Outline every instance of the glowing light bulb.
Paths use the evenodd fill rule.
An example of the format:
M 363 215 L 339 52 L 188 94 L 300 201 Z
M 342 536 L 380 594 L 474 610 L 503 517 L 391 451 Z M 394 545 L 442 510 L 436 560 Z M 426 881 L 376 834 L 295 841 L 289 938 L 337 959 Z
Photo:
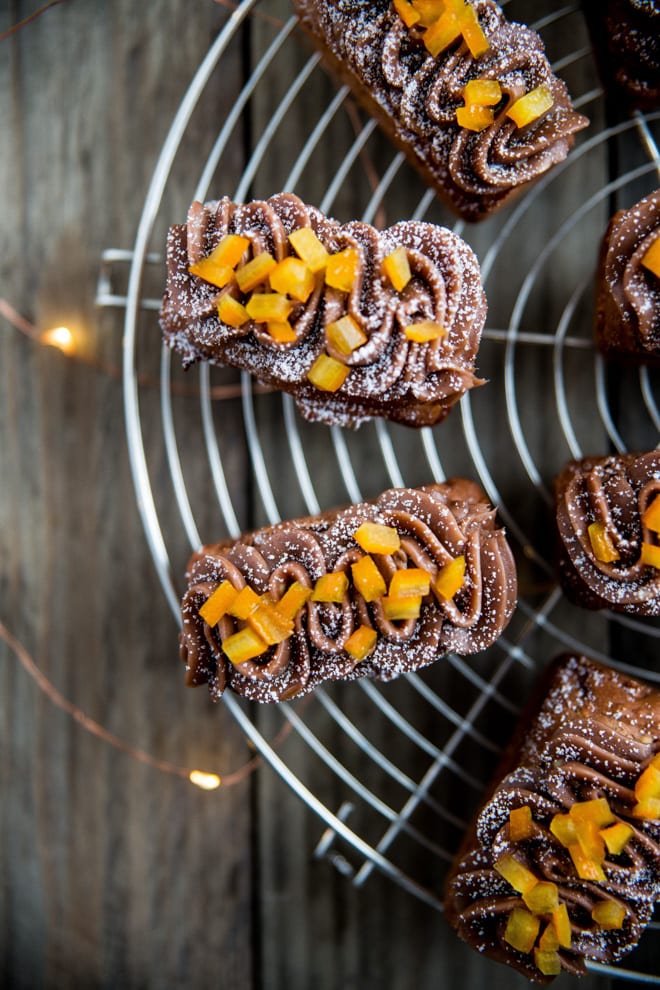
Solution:
M 214 790 L 221 786 L 221 779 L 218 775 L 204 772 L 197 770 L 192 770 L 189 775 L 189 780 L 196 786 L 205 790 Z
M 41 342 L 45 344 L 56 348 L 67 354 L 71 353 L 74 349 L 74 340 L 72 332 L 68 327 L 62 326 L 58 326 L 45 331 L 42 335 Z

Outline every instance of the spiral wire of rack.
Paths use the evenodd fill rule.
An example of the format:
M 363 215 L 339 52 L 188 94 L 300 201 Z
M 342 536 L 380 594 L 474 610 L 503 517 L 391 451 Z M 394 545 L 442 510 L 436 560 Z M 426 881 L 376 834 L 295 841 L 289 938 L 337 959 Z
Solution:
M 277 716 L 289 723 L 315 772 L 305 775 L 281 756 L 252 706 L 226 694 L 222 702 L 271 766 L 327 827 L 315 854 L 331 853 L 338 867 L 360 886 L 376 868 L 434 909 L 442 910 L 441 898 L 415 867 L 421 855 L 446 866 L 467 823 L 445 796 L 462 788 L 476 802 L 484 786 L 483 765 L 493 765 L 502 744 L 492 727 L 513 720 L 542 656 L 552 650 L 581 652 L 647 680 L 660 681 L 660 670 L 624 662 L 609 646 L 612 626 L 652 644 L 660 634 L 658 625 L 608 613 L 576 622 L 559 591 L 548 549 L 526 523 L 551 505 L 547 466 L 538 464 L 541 439 L 521 383 L 520 363 L 531 350 L 538 356 L 546 388 L 552 397 L 561 449 L 556 462 L 593 453 L 583 429 L 584 402 L 610 450 L 627 451 L 632 442 L 611 403 L 608 368 L 594 350 L 587 319 L 592 285 L 591 259 L 569 279 L 552 329 L 533 315 L 548 271 L 560 266 L 561 249 L 585 223 L 595 224 L 616 194 L 658 184 L 660 113 L 636 114 L 581 139 L 567 160 L 547 174 L 482 234 L 458 221 L 452 228 L 468 240 L 475 238 L 486 291 L 511 273 L 511 238 L 551 202 L 561 201 L 561 181 L 573 169 L 589 174 L 591 157 L 624 135 L 633 136 L 640 155 L 622 173 L 598 183 L 558 219 L 535 256 L 528 259 L 500 325 L 488 326 L 481 341 L 492 384 L 462 398 L 448 444 L 448 426 L 422 429 L 414 441 L 382 420 L 368 426 L 384 479 L 394 487 L 437 480 L 460 471 L 477 478 L 498 510 L 521 560 L 534 579 L 522 591 L 515 623 L 479 663 L 449 654 L 442 671 L 408 675 L 386 689 L 362 680 L 345 692 L 335 686 L 316 690 L 312 704 L 281 703 Z M 198 102 L 252 15 L 269 7 L 268 0 L 244 0 L 234 10 L 190 82 L 165 140 L 146 195 L 132 253 L 106 251 L 105 264 L 130 264 L 126 296 L 113 295 L 104 276 L 101 304 L 125 306 L 123 383 L 127 440 L 136 493 L 148 545 L 166 598 L 178 621 L 181 576 L 172 559 L 169 515 L 164 524 L 146 448 L 139 370 L 144 321 L 153 332 L 158 301 L 145 293 L 147 269 L 163 265 L 152 238 L 179 147 L 185 142 Z M 289 395 L 278 396 L 280 424 L 303 515 L 329 508 L 314 482 L 314 444 L 333 454 L 346 502 L 375 495 L 352 434 L 338 428 L 304 426 Z M 272 28 L 272 36 L 221 123 L 189 198 L 207 199 L 253 100 L 277 74 L 297 32 L 295 17 Z M 178 429 L 170 350 L 160 350 L 160 429 L 169 481 L 189 550 L 220 536 L 199 531 Z M 246 526 L 235 506 L 225 462 L 226 448 L 213 394 L 214 369 L 204 363 L 198 367 L 199 429 L 193 440 L 196 456 L 204 456 L 227 536 L 236 537 Z M 249 375 L 240 375 L 242 417 L 252 473 L 265 523 L 282 518 L 272 478 L 272 452 L 258 412 L 262 396 Z M 316 54 L 307 57 L 253 144 L 235 190 L 221 190 L 238 202 L 248 197 L 276 135 L 315 73 L 323 72 Z M 340 86 L 318 112 L 301 147 L 294 150 L 283 188 L 295 192 L 318 148 L 336 138 L 334 128 L 350 94 Z M 375 137 L 376 124 L 367 118 L 353 134 L 318 206 L 329 215 L 365 149 Z M 372 223 L 389 192 L 410 181 L 402 154 L 393 152 L 370 190 L 360 218 Z M 632 373 L 635 402 L 647 422 L 642 440 L 654 447 L 660 427 L 660 405 L 652 372 L 645 368 Z M 493 459 L 486 442 L 489 419 L 506 426 L 511 441 L 508 464 Z M 592 963 L 589 969 L 660 985 L 660 976 Z M 434 195 L 421 184 L 411 217 L 424 220 L 437 205 Z M 555 60 L 552 68 L 561 73 L 591 57 L 588 44 Z M 571 3 L 531 25 L 542 34 L 564 18 L 580 16 Z M 594 108 L 603 97 L 595 83 L 574 99 L 575 109 Z M 509 493 L 518 486 L 532 506 L 526 514 Z M 331 741 L 338 735 L 351 760 L 340 760 Z M 387 749 L 381 741 L 389 733 L 397 735 L 397 748 Z M 428 732 L 429 717 L 443 730 Z

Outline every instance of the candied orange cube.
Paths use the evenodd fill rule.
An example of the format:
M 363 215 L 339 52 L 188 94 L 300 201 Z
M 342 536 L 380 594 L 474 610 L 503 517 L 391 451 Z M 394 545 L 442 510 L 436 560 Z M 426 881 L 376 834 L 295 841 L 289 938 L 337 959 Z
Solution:
M 297 338 L 296 334 L 291 324 L 287 321 L 278 322 L 274 321 L 267 321 L 266 328 L 270 336 L 278 343 L 292 343 L 296 342 Z
M 366 602 L 371 602 L 386 595 L 386 587 L 385 582 L 378 568 L 372 558 L 368 555 L 361 558 L 351 566 L 353 581 L 356 588 Z
M 650 820 L 660 820 L 660 799 L 654 798 L 646 798 L 637 802 L 633 807 L 631 812 L 634 817 Z
M 605 858 L 605 844 L 600 834 L 599 826 L 594 821 L 582 821 L 576 824 L 576 830 L 578 843 L 585 857 L 597 864 L 601 864 Z
M 422 597 L 429 594 L 430 588 L 430 574 L 421 568 L 401 568 L 395 572 L 391 579 L 388 592 L 391 597 L 398 597 L 415 596 Z
M 311 596 L 312 594 L 312 588 L 307 587 L 300 582 L 294 581 L 289 587 L 280 600 L 275 603 L 275 607 L 280 614 L 293 620 L 297 614 Z
M 269 276 L 270 287 L 276 292 L 287 295 L 302 303 L 306 302 L 315 287 L 315 279 L 313 273 L 302 260 L 293 256 L 288 256 L 278 263 Z
M 409 28 L 420 21 L 420 16 L 419 12 L 415 10 L 409 0 L 394 0 L 394 7 L 405 25 Z
M 251 319 L 257 322 L 283 322 L 287 321 L 293 307 L 292 302 L 284 295 L 277 293 L 258 292 L 252 295 L 247 302 L 245 307 Z
M 387 618 L 391 621 L 402 621 L 419 618 L 421 608 L 422 600 L 421 596 L 412 596 L 408 595 L 399 597 L 395 597 L 391 595 L 382 597 L 383 610 Z
M 600 863 L 585 854 L 580 843 L 578 842 L 567 847 L 577 873 L 581 879 L 602 882 L 607 879 Z
M 590 822 L 600 827 L 604 827 L 615 822 L 615 817 L 605 796 L 591 800 L 578 802 L 574 803 L 569 810 L 570 817 L 576 822 Z
M 519 842 L 530 838 L 533 833 L 533 822 L 531 808 L 527 805 L 515 809 L 511 809 L 509 813 L 509 837 L 512 842 Z
M 245 585 L 237 594 L 235 598 L 227 610 L 229 614 L 241 620 L 245 620 L 262 602 L 259 596 L 249 585 Z
M 237 666 L 266 652 L 268 646 L 251 627 L 247 626 L 228 637 L 222 644 L 222 649 L 232 664 Z
M 455 112 L 458 125 L 463 128 L 477 132 L 481 132 L 489 126 L 494 123 L 494 112 L 492 109 L 478 105 L 466 105 L 457 107 Z
M 267 280 L 270 274 L 276 266 L 277 262 L 268 252 L 262 252 L 244 265 L 236 270 L 235 275 L 238 286 L 243 293 L 248 293 Z
M 325 284 L 344 292 L 350 292 L 354 285 L 358 274 L 359 266 L 359 256 L 357 250 L 353 248 L 346 248 L 329 256 L 325 269 Z
M 314 274 L 323 270 L 326 266 L 329 255 L 325 247 L 311 227 L 305 227 L 292 231 L 288 240 L 298 256 Z
M 568 847 L 573 844 L 577 843 L 576 821 L 568 814 L 563 814 L 559 813 L 554 815 L 550 823 L 550 830 L 564 847 Z
M 423 321 L 416 324 L 411 324 L 403 328 L 403 333 L 409 340 L 419 343 L 425 343 L 442 337 L 446 335 L 446 331 L 440 324 L 430 321 Z
M 476 13 L 470 4 L 467 4 L 459 16 L 461 31 L 464 40 L 473 58 L 478 58 L 490 49 L 490 44 L 478 20 Z
M 537 878 L 525 865 L 521 863 L 509 854 L 505 854 L 498 859 L 494 864 L 494 868 L 519 894 L 524 894 L 530 890 L 539 882 Z
M 396 528 L 375 522 L 363 522 L 353 534 L 354 538 L 361 548 L 368 553 L 391 554 L 397 551 L 400 547 L 400 538 Z
M 238 593 L 228 580 L 223 580 L 199 609 L 199 614 L 204 621 L 211 627 L 215 626 L 226 613 L 228 608 L 232 604 Z
M 327 325 L 325 329 L 326 338 L 333 347 L 341 353 L 347 356 L 353 353 L 353 351 L 367 342 L 368 338 L 354 319 L 348 314 Z
M 250 627 L 269 645 L 275 645 L 289 638 L 294 630 L 293 620 L 285 617 L 271 604 L 262 604 L 249 614 L 247 620 Z
M 549 914 L 558 907 L 559 903 L 558 893 L 558 889 L 555 883 L 547 881 L 540 881 L 523 894 L 523 900 L 526 906 L 535 914 Z
M 313 601 L 324 602 L 333 602 L 338 603 L 342 601 L 348 589 L 348 579 L 347 574 L 343 571 L 336 571 L 324 575 L 317 580 L 311 597 Z
M 632 828 L 624 822 L 618 822 L 613 825 L 601 830 L 600 834 L 606 846 L 609 853 L 613 855 L 620 855 L 623 851 L 627 843 L 634 833 Z
M 234 328 L 238 328 L 248 322 L 250 318 L 245 306 L 229 294 L 225 294 L 219 300 L 217 306 L 218 316 L 222 322 Z
M 638 800 L 642 801 L 651 798 L 660 798 L 660 768 L 651 764 L 640 774 L 634 786 L 634 791 Z
M 234 270 L 230 266 L 217 264 L 210 257 L 202 259 L 188 268 L 190 273 L 219 288 L 226 286 L 234 277 Z
M 645 565 L 660 569 L 660 546 L 643 542 L 641 548 L 640 560 Z
M 608 930 L 614 930 L 622 928 L 626 915 L 626 910 L 623 904 L 616 901 L 611 900 L 598 902 L 592 910 L 591 914 L 592 918 L 601 929 Z
M 561 974 L 561 960 L 559 954 L 556 950 L 544 950 L 539 947 L 534 949 L 534 960 L 537 968 L 544 976 L 555 976 Z
M 609 563 L 619 559 L 619 554 L 614 545 L 612 539 L 603 522 L 596 521 L 588 525 L 588 533 L 591 545 L 595 556 L 599 561 Z
M 445 0 L 411 0 L 412 5 L 415 10 L 420 16 L 419 26 L 428 27 L 437 20 L 444 11 L 447 5 Z
M 540 927 L 540 919 L 523 908 L 514 907 L 509 916 L 504 934 L 504 940 L 514 948 L 523 953 L 531 953 L 535 943 Z
M 250 245 L 250 239 L 244 236 L 230 233 L 224 236 L 208 257 L 218 264 L 234 268 L 238 265 L 247 249 Z
M 440 54 L 461 36 L 461 29 L 458 17 L 452 10 L 446 10 L 439 18 L 430 24 L 423 37 L 425 46 L 432 56 L 436 57 Z
M 375 629 L 367 626 L 361 625 L 349 636 L 345 644 L 345 649 L 357 662 L 361 662 L 372 652 L 376 645 L 377 639 L 377 633 Z
M 658 277 L 660 278 L 660 236 L 658 236 L 647 250 L 641 260 L 641 264 Z
M 552 924 L 554 927 L 560 947 L 569 948 L 571 944 L 572 935 L 571 934 L 571 926 L 566 903 L 562 902 L 552 913 Z
M 660 495 L 656 495 L 653 499 L 647 506 L 641 516 L 643 524 L 649 529 L 656 533 L 660 533 Z
M 412 276 L 406 249 L 401 244 L 383 259 L 382 266 L 383 271 L 397 292 L 401 292 L 410 281 Z
M 539 949 L 543 951 L 556 951 L 559 947 L 559 939 L 554 925 L 551 920 L 546 926 L 541 934 L 538 943 Z
M 514 102 L 504 113 L 520 128 L 524 127 L 536 120 L 545 113 L 553 106 L 554 100 L 549 86 L 543 83 Z
M 433 585 L 435 591 L 443 598 L 448 600 L 453 598 L 463 585 L 465 576 L 466 563 L 464 555 L 459 555 L 440 568 L 436 579 Z
M 350 371 L 348 366 L 328 355 L 323 352 L 313 363 L 307 374 L 308 380 L 319 390 L 330 392 L 338 391 L 341 387 Z
M 476 105 L 486 107 L 494 106 L 499 102 L 502 97 L 502 91 L 501 86 L 498 80 L 488 79 L 474 79 L 467 82 L 464 88 L 463 93 L 464 100 L 467 105 Z

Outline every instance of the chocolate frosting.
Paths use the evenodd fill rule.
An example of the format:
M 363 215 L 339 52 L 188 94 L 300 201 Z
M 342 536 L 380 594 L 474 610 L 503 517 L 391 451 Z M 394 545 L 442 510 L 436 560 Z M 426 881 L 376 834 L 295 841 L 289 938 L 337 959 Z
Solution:
M 660 106 L 660 4 L 655 0 L 583 0 L 583 6 L 592 37 L 602 80 L 608 92 L 628 109 L 635 108 L 650 110 Z
M 472 5 L 491 48 L 475 60 L 465 44 L 455 45 L 435 58 L 425 49 L 419 31 L 407 28 L 389 1 L 367 2 L 349 0 L 293 0 L 299 16 L 332 65 L 348 83 L 432 185 L 462 217 L 476 221 L 492 212 L 523 184 L 528 183 L 565 158 L 572 145 L 574 133 L 587 125 L 588 119 L 574 112 L 564 83 L 553 74 L 539 35 L 520 24 L 508 23 L 493 0 L 475 0 Z M 456 109 L 464 103 L 463 88 L 473 78 L 498 79 L 505 97 L 492 125 L 478 133 L 457 126 Z M 543 83 L 550 87 L 554 102 L 547 114 L 520 129 L 503 113 L 509 104 Z
M 262 381 L 293 395 L 305 418 L 343 426 L 379 415 L 414 427 L 438 423 L 465 391 L 483 382 L 474 374 L 474 364 L 487 309 L 477 258 L 463 240 L 445 228 L 417 221 L 401 222 L 380 233 L 370 225 L 356 221 L 342 225 L 290 194 L 282 194 L 240 206 L 227 198 L 205 204 L 193 203 L 186 226 L 172 226 L 168 238 L 168 278 L 161 311 L 161 325 L 166 343 L 181 354 L 185 366 L 202 359 L 246 369 Z M 294 343 L 277 343 L 262 325 L 251 321 L 236 329 L 220 321 L 216 309 L 219 296 L 232 289 L 219 290 L 188 272 L 189 266 L 211 252 L 227 232 L 249 237 L 252 255 L 268 250 L 278 261 L 291 253 L 287 239 L 291 231 L 310 226 L 331 254 L 350 247 L 359 253 L 359 274 L 349 294 L 319 283 L 306 303 L 297 303 L 289 319 L 297 337 Z M 349 355 L 337 355 L 351 370 L 339 391 L 328 393 L 315 388 L 306 377 L 311 366 L 328 345 L 324 337 L 325 326 L 349 313 L 369 340 Z M 413 278 L 400 293 L 381 272 L 382 260 L 399 246 L 405 247 Z M 425 343 L 411 342 L 402 331 L 406 325 L 427 321 L 440 323 L 446 336 Z
M 633 356 L 647 363 L 660 362 L 660 278 L 641 264 L 641 260 L 660 234 L 660 190 L 656 190 L 628 210 L 619 211 L 611 220 L 602 243 L 598 273 L 595 329 L 598 346 L 607 354 Z
M 560 542 L 559 569 L 563 588 L 571 599 L 589 608 L 605 608 L 637 615 L 660 615 L 660 570 L 640 562 L 641 543 L 657 543 L 657 534 L 652 533 L 641 523 L 641 514 L 660 492 L 660 452 L 653 451 L 642 454 L 625 454 L 599 458 L 595 457 L 569 462 L 555 481 L 556 517 Z M 619 555 L 619 560 L 605 562 L 596 558 L 587 527 L 594 522 L 603 523 Z
M 536 967 L 533 956 L 516 951 L 503 938 L 507 916 L 520 899 L 492 865 L 503 855 L 511 854 L 540 880 L 552 881 L 559 888 L 559 901 L 566 904 L 571 925 L 571 947 L 559 949 L 562 970 L 580 974 L 587 959 L 611 964 L 634 948 L 652 915 L 654 902 L 660 898 L 660 823 L 633 817 L 634 783 L 660 748 L 660 692 L 583 657 L 565 656 L 554 662 L 544 683 L 542 702 L 524 716 L 498 772 L 493 789 L 481 809 L 457 857 L 448 880 L 445 905 L 448 920 L 466 942 L 486 954 L 511 965 L 535 982 L 550 982 Z M 549 829 L 553 815 L 567 813 L 575 802 L 605 797 L 616 819 L 630 826 L 634 832 L 620 855 L 608 854 L 603 866 L 606 879 L 602 883 L 578 878 L 569 854 Z M 603 930 L 590 917 L 594 905 L 612 900 L 626 909 L 621 929 Z M 509 834 L 509 811 L 527 805 L 532 811 L 533 831 L 528 839 L 513 842 Z
M 192 557 L 187 570 L 188 588 L 182 600 L 181 656 L 187 668 L 187 680 L 192 686 L 208 682 L 212 698 L 220 698 L 226 686 L 252 700 L 267 702 L 278 701 L 307 693 L 325 680 L 350 680 L 366 676 L 387 680 L 430 664 L 449 651 L 468 654 L 483 650 L 496 640 L 508 622 L 514 608 L 517 589 L 514 561 L 503 530 L 495 528 L 494 512 L 481 489 L 471 481 L 455 479 L 446 483 L 414 489 L 391 489 L 375 500 L 313 517 L 284 522 L 246 535 L 235 541 L 203 547 Z M 386 617 L 380 600 L 367 604 L 351 582 L 342 603 L 332 604 L 309 601 L 297 615 L 294 634 L 261 657 L 234 668 L 222 651 L 220 643 L 238 627 L 228 616 L 212 629 L 199 616 L 199 608 L 223 579 L 239 590 L 246 584 L 277 602 L 294 580 L 310 588 L 326 572 L 345 571 L 350 579 L 351 565 L 364 555 L 353 535 L 364 521 L 375 521 L 397 529 L 402 547 L 392 555 L 373 556 L 387 584 L 399 567 L 422 567 L 435 578 L 440 567 L 461 554 L 466 558 L 466 578 L 454 599 L 443 599 L 433 591 L 424 598 L 419 619 L 393 622 Z M 343 647 L 349 636 L 360 624 L 376 629 L 378 636 L 374 652 L 358 664 Z

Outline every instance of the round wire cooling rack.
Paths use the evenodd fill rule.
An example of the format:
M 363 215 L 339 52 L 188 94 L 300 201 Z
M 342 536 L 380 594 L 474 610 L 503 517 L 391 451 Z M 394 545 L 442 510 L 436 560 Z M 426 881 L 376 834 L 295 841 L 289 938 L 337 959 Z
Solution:
M 327 826 L 315 854 L 327 854 L 359 886 L 377 868 L 434 909 L 442 910 L 438 883 L 468 822 L 457 810 L 476 805 L 537 670 L 558 651 L 582 652 L 648 680 L 660 681 L 657 647 L 660 625 L 605 613 L 585 613 L 566 602 L 557 586 L 552 562 L 551 481 L 568 458 L 612 450 L 649 449 L 657 444 L 660 427 L 660 383 L 652 371 L 611 368 L 595 353 L 591 338 L 593 271 L 598 242 L 615 206 L 629 206 L 659 183 L 660 113 L 638 114 L 607 125 L 581 15 L 574 4 L 551 10 L 532 25 L 544 36 L 555 70 L 566 77 L 576 105 L 594 121 L 566 161 L 547 174 L 511 207 L 476 227 L 455 222 L 379 133 L 373 121 L 356 112 L 346 88 L 334 86 L 299 37 L 294 18 L 278 20 L 279 0 L 243 0 L 233 11 L 196 72 L 170 127 L 148 189 L 130 261 L 124 336 L 124 390 L 127 439 L 139 510 L 163 591 L 177 619 L 185 564 L 191 549 L 256 526 L 374 496 L 385 487 L 420 484 L 460 475 L 479 479 L 506 526 L 518 561 L 521 596 L 516 616 L 498 643 L 477 658 L 454 657 L 385 686 L 365 681 L 323 688 L 297 703 L 258 707 L 226 694 L 222 703 L 281 777 Z M 162 243 L 166 226 L 182 219 L 168 205 L 174 189 L 187 201 L 230 195 L 236 201 L 291 190 L 329 214 L 379 223 L 409 217 L 445 223 L 469 241 L 480 258 L 490 314 L 479 354 L 479 371 L 489 384 L 465 396 L 445 424 L 416 431 L 377 421 L 352 432 L 303 422 L 290 398 L 261 389 L 249 376 L 204 365 L 187 375 L 183 398 L 179 371 L 160 341 L 149 284 L 163 285 Z M 193 140 L 199 148 L 199 175 L 180 178 L 176 155 Z M 151 362 L 160 380 L 159 409 L 140 386 Z M 284 719 L 293 727 L 285 756 L 272 742 Z M 660 984 L 660 976 L 616 966 L 614 974 Z M 511 0 L 508 16 L 526 21 L 524 0 Z M 223 91 L 222 112 L 211 97 Z

